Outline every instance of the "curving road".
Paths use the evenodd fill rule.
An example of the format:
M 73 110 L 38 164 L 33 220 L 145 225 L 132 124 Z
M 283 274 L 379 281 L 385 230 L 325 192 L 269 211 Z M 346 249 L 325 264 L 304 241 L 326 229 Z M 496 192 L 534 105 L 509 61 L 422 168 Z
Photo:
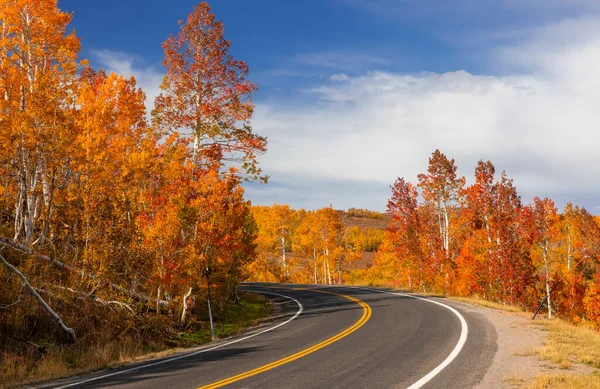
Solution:
M 491 363 L 496 349 L 496 335 L 493 325 L 481 316 L 443 299 L 425 299 L 378 289 L 337 286 L 250 284 L 245 288 L 267 295 L 276 305 L 280 314 L 275 320 L 237 337 L 217 342 L 195 351 L 166 358 L 52 383 L 43 387 L 80 388 L 212 388 L 412 388 L 471 388 L 480 381 Z

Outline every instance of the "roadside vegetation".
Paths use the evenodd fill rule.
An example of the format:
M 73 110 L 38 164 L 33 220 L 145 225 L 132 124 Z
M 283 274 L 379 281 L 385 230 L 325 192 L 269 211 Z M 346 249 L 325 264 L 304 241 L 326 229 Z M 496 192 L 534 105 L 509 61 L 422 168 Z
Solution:
M 559 366 L 561 373 L 537 375 L 530 385 L 531 389 L 551 388 L 568 389 L 575 389 L 600 388 L 600 333 L 596 330 L 588 327 L 575 325 L 559 319 L 534 321 L 534 325 L 539 327 L 548 333 L 543 346 L 534 352 L 542 359 L 550 361 Z M 590 374 L 573 374 L 568 371 L 576 364 L 583 364 L 595 369 Z
M 596 389 L 600 388 L 600 375 L 596 374 L 584 376 L 581 376 L 562 374 L 555 375 L 539 376 L 535 378 L 533 383 L 528 387 L 531 389 Z
M 502 304 L 482 299 L 476 296 L 471 297 L 450 297 L 450 299 L 455 301 L 483 306 L 489 308 L 515 313 L 520 312 L 525 312 L 522 307 L 512 305 Z
M 0 371 L 0 388 L 33 383 L 106 368 L 115 367 L 125 363 L 147 358 L 167 355 L 188 347 L 200 345 L 211 341 L 211 332 L 206 309 L 195 307 L 185 327 L 175 326 L 163 317 L 151 313 L 146 315 L 141 314 L 131 315 L 125 312 L 91 308 L 87 307 L 73 315 L 68 315 L 64 318 L 71 322 L 79 335 L 76 348 L 54 340 L 52 334 L 39 333 L 28 337 L 29 344 L 25 344 L 23 339 L 3 335 Z M 215 312 L 215 335 L 217 339 L 224 338 L 240 333 L 269 316 L 272 311 L 272 305 L 264 297 L 252 294 L 240 293 L 239 302 L 229 301 L 219 310 Z M 63 301 L 61 295 L 56 302 L 67 303 L 71 296 L 65 295 Z M 40 326 L 47 324 L 42 322 Z

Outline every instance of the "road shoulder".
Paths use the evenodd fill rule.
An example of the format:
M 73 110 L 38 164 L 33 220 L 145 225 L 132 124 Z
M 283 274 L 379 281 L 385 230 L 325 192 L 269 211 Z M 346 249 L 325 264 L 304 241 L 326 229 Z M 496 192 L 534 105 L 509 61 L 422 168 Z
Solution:
M 547 360 L 541 360 L 537 352 L 544 344 L 548 332 L 532 323 L 529 313 L 504 311 L 499 309 L 485 307 L 475 304 L 454 301 L 453 304 L 467 310 L 481 314 L 492 323 L 496 331 L 497 341 L 497 349 L 492 362 L 479 383 L 475 388 L 479 389 L 490 388 L 505 388 L 528 387 L 534 380 L 536 376 L 568 373 L 572 375 L 581 375 L 593 373 L 594 369 L 588 366 L 577 364 L 571 365 L 568 370 Z

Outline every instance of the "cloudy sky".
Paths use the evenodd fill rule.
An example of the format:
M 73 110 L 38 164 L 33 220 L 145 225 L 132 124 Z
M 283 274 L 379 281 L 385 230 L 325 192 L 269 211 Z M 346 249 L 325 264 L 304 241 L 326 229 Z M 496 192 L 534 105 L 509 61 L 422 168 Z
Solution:
M 600 213 L 600 0 L 321 0 L 299 1 L 263 0 L 214 0 L 210 3 L 217 17 L 225 23 L 226 37 L 232 41 L 232 55 L 248 62 L 260 90 L 254 99 L 256 108 L 253 124 L 255 131 L 269 138 L 269 152 L 261 158 L 262 167 L 271 178 L 269 185 L 247 185 L 247 195 L 255 204 L 288 203 L 295 207 L 316 208 L 331 204 L 336 208 L 359 207 L 384 211 L 390 185 L 399 175 L 414 182 L 418 173 L 425 171 L 429 155 L 437 148 L 456 160 L 461 174 L 471 178 L 477 160 L 491 160 L 499 171 L 506 170 L 526 203 L 536 196 L 553 198 L 560 208 L 568 201 L 584 206 L 594 213 Z M 135 76 L 147 94 L 150 108 L 163 75 L 161 42 L 178 29 L 177 20 L 185 18 L 195 2 L 187 0 L 105 0 L 101 2 L 58 0 L 61 8 L 75 13 L 72 25 L 82 40 L 82 56 L 90 59 L 93 66 Z

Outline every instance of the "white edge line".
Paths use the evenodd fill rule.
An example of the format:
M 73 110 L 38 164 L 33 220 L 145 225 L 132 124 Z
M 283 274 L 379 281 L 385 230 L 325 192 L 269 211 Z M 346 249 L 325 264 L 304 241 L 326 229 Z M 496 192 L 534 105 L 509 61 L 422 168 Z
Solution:
M 410 386 L 406 389 L 418 389 L 420 388 L 431 380 L 453 361 L 461 351 L 468 337 L 468 326 L 466 321 L 462 315 L 454 308 L 450 306 L 434 300 L 429 299 L 416 295 L 369 288 L 361 287 L 354 287 L 356 288 L 394 295 L 397 295 L 422 300 L 445 307 L 457 316 L 461 324 L 461 333 L 458 341 L 453 350 L 443 362 L 426 375 Z
M 61 389 L 70 387 L 94 381 L 113 376 L 137 370 L 162 364 L 189 357 L 224 347 L 236 343 L 246 340 L 265 333 L 269 332 L 286 324 L 297 318 L 302 313 L 304 308 L 298 300 L 288 296 L 276 293 L 269 292 L 248 290 L 249 292 L 253 292 L 263 294 L 273 295 L 286 298 L 295 302 L 298 306 L 298 311 L 290 318 L 284 322 L 254 334 L 247 336 L 209 348 L 200 350 L 187 354 L 171 358 L 165 359 L 152 363 L 142 365 L 108 374 L 72 383 L 62 386 L 53 389 Z

